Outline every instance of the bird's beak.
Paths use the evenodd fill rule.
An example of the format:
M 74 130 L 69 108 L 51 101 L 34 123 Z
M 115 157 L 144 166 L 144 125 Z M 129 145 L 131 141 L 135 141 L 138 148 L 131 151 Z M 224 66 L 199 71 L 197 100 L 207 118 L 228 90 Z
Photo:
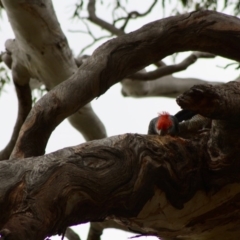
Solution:
M 157 130 L 158 135 L 161 135 L 162 131 L 161 130 Z

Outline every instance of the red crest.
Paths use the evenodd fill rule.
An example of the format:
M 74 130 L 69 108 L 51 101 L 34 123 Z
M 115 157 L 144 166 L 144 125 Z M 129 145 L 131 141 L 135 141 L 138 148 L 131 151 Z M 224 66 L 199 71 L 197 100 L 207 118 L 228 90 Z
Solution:
M 159 114 L 159 116 L 156 126 L 158 130 L 165 130 L 169 129 L 173 125 L 170 114 L 167 112 L 163 112 Z

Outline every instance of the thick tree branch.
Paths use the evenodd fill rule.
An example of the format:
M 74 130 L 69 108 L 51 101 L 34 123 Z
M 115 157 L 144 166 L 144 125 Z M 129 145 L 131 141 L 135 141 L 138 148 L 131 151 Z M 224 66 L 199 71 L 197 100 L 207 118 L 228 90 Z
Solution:
M 219 13 L 210 11 L 200 11 L 168 18 L 164 19 L 148 24 L 136 31 L 109 41 L 97 49 L 90 58 L 83 63 L 76 73 L 65 82 L 59 85 L 42 98 L 36 105 L 30 113 L 22 129 L 12 157 L 17 157 L 21 158 L 29 156 L 40 155 L 44 153 L 44 150 L 50 135 L 54 128 L 65 118 L 75 112 L 94 98 L 104 93 L 110 86 L 123 79 L 126 75 L 130 75 L 153 62 L 155 62 L 174 52 L 190 50 L 196 50 L 208 52 L 237 60 L 240 60 L 239 54 L 240 48 L 239 41 L 240 19 Z M 225 44 L 229 39 L 231 35 L 231 44 Z M 37 140 L 36 135 L 40 137 Z M 51 105 L 47 104 L 51 101 Z
M 212 137 L 208 144 L 209 149 L 209 153 L 211 156 L 213 168 L 219 169 L 225 167 L 232 164 L 226 161 L 227 156 L 231 155 L 234 156 L 239 154 L 237 149 L 240 149 L 240 144 L 236 139 L 235 134 L 240 134 L 240 130 L 236 128 L 239 124 L 240 119 L 239 112 L 239 107 L 236 103 L 240 101 L 240 93 L 239 82 L 230 82 L 224 85 L 214 87 L 210 85 L 199 85 L 195 86 L 178 98 L 177 101 L 180 106 L 197 112 L 204 116 L 214 119 L 212 122 L 212 128 L 211 133 Z M 228 171 L 227 174 L 231 174 Z M 232 171 L 233 169 L 229 170 Z
M 230 120 L 237 121 L 239 116 L 238 111 L 239 106 L 235 104 L 240 100 L 240 91 L 239 87 L 240 83 L 233 81 L 228 83 L 217 86 L 207 85 L 197 85 L 193 87 L 189 90 L 177 98 L 177 102 L 182 108 L 186 108 L 207 117 L 211 117 L 213 119 L 218 119 L 232 121 Z
M 31 91 L 29 85 L 29 84 L 22 86 L 19 85 L 15 83 L 14 82 L 17 95 L 18 103 L 18 113 L 17 118 L 12 135 L 10 140 L 4 149 L 0 151 L 0 160 L 8 159 L 16 143 L 20 129 L 31 109 L 32 105 Z
M 14 160 L 0 162 L 0 178 L 2 184 L 0 192 L 0 228 L 4 237 L 7 233 L 7 239 L 41 239 L 56 233 L 62 234 L 69 225 L 91 221 L 98 221 L 106 219 L 114 220 L 124 225 L 134 231 L 167 239 L 181 238 L 190 239 L 213 239 L 238 239 L 240 232 L 239 226 L 240 220 L 240 214 L 238 206 L 240 202 L 240 184 L 239 167 L 240 141 L 238 137 L 240 133 L 240 110 L 236 105 L 240 97 L 240 82 L 232 82 L 215 87 L 203 85 L 196 86 L 181 96 L 177 101 L 184 107 L 188 107 L 214 120 L 211 130 L 200 133 L 196 132 L 191 140 L 168 136 L 162 137 L 149 135 L 127 134 L 94 141 L 61 150 L 44 156 L 24 159 L 22 161 Z M 229 118 L 220 113 L 228 111 Z M 227 135 L 228 139 L 224 140 Z
M 22 161 L 13 160 L 0 163 L 1 173 L 4 169 L 5 176 L 1 175 L 6 180 L 6 176 L 11 176 L 11 181 L 6 181 L 2 187 L 0 196 L 4 196 L 4 199 L 0 199 L 1 204 L 0 211 L 5 214 L 0 215 L 0 229 L 9 229 L 10 233 L 9 239 L 42 239 L 47 236 L 57 233 L 63 233 L 68 225 L 94 220 L 102 220 L 108 216 L 112 218 L 116 217 L 122 221 L 131 217 L 135 218 L 139 213 L 144 214 L 143 206 L 148 209 L 147 201 L 156 194 L 161 193 L 154 187 L 156 186 L 166 193 L 167 198 L 174 207 L 182 210 L 184 202 L 189 200 L 197 189 L 201 189 L 202 184 L 196 178 L 202 170 L 201 166 L 205 157 L 199 154 L 200 149 L 193 154 L 188 152 L 189 148 L 193 151 L 200 141 L 193 144 L 183 140 L 174 140 L 170 137 L 164 138 L 157 138 L 153 136 L 125 135 L 108 138 L 104 140 L 94 141 L 75 147 L 65 149 L 43 157 L 23 159 Z M 195 169 L 197 170 L 182 173 L 178 168 L 185 169 Z M 174 162 L 182 159 L 188 159 L 177 166 Z M 136 218 L 136 226 L 132 229 L 141 229 Z M 156 234 L 161 224 L 155 229 L 149 230 Z M 171 175 L 173 183 L 169 185 L 168 179 Z M 10 210 L 15 213 L 8 216 Z M 180 189 L 176 192 L 175 185 Z M 12 175 L 18 169 L 18 174 Z M 180 151 L 173 153 L 176 148 Z M 188 145 L 188 151 L 184 146 Z

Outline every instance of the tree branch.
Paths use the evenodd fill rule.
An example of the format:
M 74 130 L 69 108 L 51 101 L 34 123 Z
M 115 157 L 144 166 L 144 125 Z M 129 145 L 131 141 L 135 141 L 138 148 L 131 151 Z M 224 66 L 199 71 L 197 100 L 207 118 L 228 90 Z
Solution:
M 38 3 L 37 5 L 35 1 L 21 1 L 9 0 L 11 1 L 2 0 L 3 3 L 16 38 L 16 40 L 8 40 L 6 43 L 6 47 L 12 55 L 28 72 L 31 78 L 36 79 L 43 82 L 48 90 L 49 90 L 65 80 L 77 71 L 77 66 L 74 59 L 65 36 L 62 31 L 59 24 L 54 11 L 51 0 L 45 0 Z M 84 129 L 84 136 L 91 140 L 97 138 L 106 137 L 106 131 L 103 125 L 93 111 L 90 103 L 86 104 L 86 109 L 84 109 L 73 118 L 79 122 L 73 125 L 80 127 L 78 130 Z M 85 119 L 89 119 L 97 124 L 100 123 L 95 129 L 101 129 L 101 131 L 94 131 L 94 128 L 88 128 L 86 129 L 80 124 L 86 121 L 82 120 L 83 112 L 88 115 L 84 116 Z M 90 119 L 93 117 L 97 117 L 94 119 Z
M 159 20 L 147 25 L 136 31 L 112 40 L 104 44 L 95 51 L 92 56 L 83 63 L 76 73 L 66 81 L 56 87 L 42 98 L 37 103 L 30 113 L 21 130 L 18 141 L 12 156 L 20 158 L 39 155 L 43 154 L 47 142 L 54 128 L 65 118 L 75 112 L 94 98 L 101 95 L 111 86 L 125 77 L 166 56 L 175 52 L 190 50 L 196 50 L 209 52 L 237 60 L 240 60 L 238 52 L 240 49 L 238 38 L 238 32 L 240 29 L 240 19 L 212 11 L 200 11 Z M 226 36 L 231 35 L 231 44 L 226 45 Z M 35 136 L 40 136 L 37 140 Z M 51 105 L 47 104 L 51 101 Z
M 89 0 L 88 5 L 89 20 L 99 26 L 100 26 L 108 31 L 113 34 L 118 36 L 123 35 L 125 34 L 123 30 L 117 28 L 113 25 L 101 19 L 96 16 L 96 11 L 95 7 L 96 1 L 94 0 Z
M 69 239 L 67 240 L 81 240 L 77 233 L 75 233 L 73 229 L 69 228 L 67 228 L 65 233 L 65 237 Z
M 17 95 L 18 103 L 18 111 L 17 118 L 12 135 L 10 140 L 4 149 L 0 151 L 0 161 L 3 160 L 8 159 L 13 150 L 17 140 L 19 132 L 25 120 L 31 109 L 32 105 L 31 91 L 29 85 L 30 84 L 27 84 L 23 86 L 17 85 L 19 84 L 14 83 Z
M 139 213 L 144 214 L 144 208 L 150 198 L 159 193 L 155 186 L 165 191 L 168 201 L 178 209 L 182 209 L 184 202 L 189 200 L 201 185 L 196 178 L 202 170 L 201 165 L 205 158 L 200 153 L 200 145 L 193 155 L 183 146 L 187 144 L 193 151 L 199 142 L 192 144 L 185 141 L 174 140 L 170 137 L 160 138 L 153 136 L 128 135 L 117 136 L 102 140 L 89 142 L 76 147 L 67 148 L 43 157 L 23 159 L 22 161 L 6 161 L 0 163 L 1 173 L 4 169 L 5 176 L 1 175 L 5 180 L 1 190 L 0 209 L 2 213 L 0 217 L 0 229 L 9 229 L 10 233 L 9 239 L 42 239 L 47 236 L 58 233 L 62 234 L 67 226 L 93 220 L 102 220 L 107 217 L 116 218 L 123 222 L 131 217 L 136 219 L 136 227 L 130 226 L 134 229 L 140 229 L 137 223 L 137 217 Z M 196 170 L 182 173 L 178 168 L 185 169 L 192 169 L 193 165 Z M 178 159 L 187 159 L 179 165 L 173 164 Z M 11 176 L 11 181 L 6 181 L 6 176 Z M 9 211 L 16 213 L 8 217 Z M 156 235 L 158 230 L 153 228 L 149 233 L 153 230 Z M 169 185 L 170 175 L 173 182 Z M 175 183 L 179 187 L 176 193 Z M 173 151 L 177 148 L 180 152 Z M 12 173 L 18 171 L 18 175 Z
M 154 63 L 160 66 L 159 68 L 153 71 L 148 72 L 144 71 L 138 72 L 121 81 L 122 87 L 122 96 L 140 97 L 159 96 L 172 97 L 176 97 L 180 94 L 186 91 L 191 87 L 196 84 L 220 84 L 220 82 L 208 82 L 203 80 L 192 78 L 178 78 L 171 76 L 166 76 L 168 75 L 185 69 L 192 64 L 195 63 L 198 58 L 211 58 L 215 56 L 212 54 L 200 52 L 194 52 L 188 57 L 179 64 L 172 65 L 168 65 L 168 66 L 163 63 Z M 139 82 L 138 80 L 141 80 L 145 82 Z M 153 81 L 145 81 L 147 80 L 155 80 Z
M 132 11 L 125 17 L 121 17 L 115 20 L 114 21 L 113 23 L 114 25 L 119 21 L 125 20 L 121 27 L 120 28 L 123 32 L 126 27 L 130 19 L 135 19 L 139 17 L 143 17 L 149 14 L 157 3 L 158 1 L 159 0 L 154 0 L 152 4 L 150 6 L 144 13 L 140 13 L 137 11 Z
M 11 52 L 7 50 L 8 51 L 2 54 L 2 58 L 4 62 L 12 71 L 13 80 L 15 88 L 17 94 L 18 106 L 18 111 L 17 118 L 12 135 L 10 140 L 4 149 L 0 151 L 0 160 L 8 159 L 9 158 L 16 143 L 18 136 L 20 130 L 24 122 L 32 107 L 32 101 L 31 90 L 29 84 L 29 82 L 30 78 L 27 70 L 21 64 L 16 58 L 12 57 Z
M 240 233 L 239 225 L 240 221 L 240 215 L 238 206 L 240 202 L 240 184 L 239 167 L 240 141 L 238 137 L 240 133 L 240 111 L 236 104 L 240 99 L 240 82 L 231 82 L 215 87 L 203 85 L 195 86 L 178 98 L 179 104 L 214 119 L 211 130 L 201 133 L 195 132 L 191 141 L 178 137 L 149 135 L 127 134 L 89 142 L 74 147 L 66 148 L 44 156 L 24 159 L 22 161 L 14 160 L 0 162 L 0 180 L 2 184 L 0 190 L 0 228 L 3 236 L 7 235 L 8 240 L 33 239 L 39 240 L 56 233 L 60 234 L 64 233 L 67 226 L 79 223 L 109 219 L 117 221 L 134 231 L 141 232 L 145 235 L 153 235 L 168 239 L 181 237 L 186 239 L 203 238 L 209 239 L 213 236 L 220 240 L 232 238 L 236 240 Z M 229 115 L 224 116 L 223 111 Z
M 209 154 L 211 155 L 212 163 L 212 168 L 220 169 L 227 166 L 231 167 L 231 162 L 227 162 L 226 160 L 229 155 L 235 156 L 240 148 L 240 144 L 236 139 L 235 134 L 240 134 L 240 130 L 237 129 L 240 119 L 238 107 L 239 106 L 235 103 L 240 101 L 240 86 L 239 82 L 229 82 L 229 83 L 222 85 L 214 87 L 210 85 L 199 85 L 195 86 L 188 91 L 182 95 L 177 99 L 178 104 L 183 108 L 186 108 L 197 112 L 204 116 L 209 117 L 213 119 L 212 126 L 211 135 L 212 137 L 208 144 L 209 150 Z M 226 174 L 230 174 L 229 172 Z
M 198 58 L 211 58 L 215 57 L 215 55 L 207 53 L 195 52 L 197 53 L 193 53 L 181 62 L 182 63 L 171 65 L 163 66 L 153 71 L 143 73 L 137 72 L 139 73 L 135 73 L 127 77 L 135 80 L 155 80 L 158 78 L 175 73 L 181 71 L 185 70 L 191 65 L 196 62 Z

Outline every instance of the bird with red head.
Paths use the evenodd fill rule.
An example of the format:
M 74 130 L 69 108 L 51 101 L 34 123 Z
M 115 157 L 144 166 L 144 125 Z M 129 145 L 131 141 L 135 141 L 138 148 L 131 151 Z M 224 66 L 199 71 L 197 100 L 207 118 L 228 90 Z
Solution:
M 169 135 L 174 136 L 178 135 L 179 129 L 179 123 L 183 121 L 185 121 L 191 118 L 196 114 L 188 110 L 182 110 L 175 114 L 174 116 L 169 114 L 168 112 L 164 112 L 160 113 L 158 117 L 154 118 L 150 121 L 148 130 L 148 134 L 153 135 L 162 135 L 160 136 Z

